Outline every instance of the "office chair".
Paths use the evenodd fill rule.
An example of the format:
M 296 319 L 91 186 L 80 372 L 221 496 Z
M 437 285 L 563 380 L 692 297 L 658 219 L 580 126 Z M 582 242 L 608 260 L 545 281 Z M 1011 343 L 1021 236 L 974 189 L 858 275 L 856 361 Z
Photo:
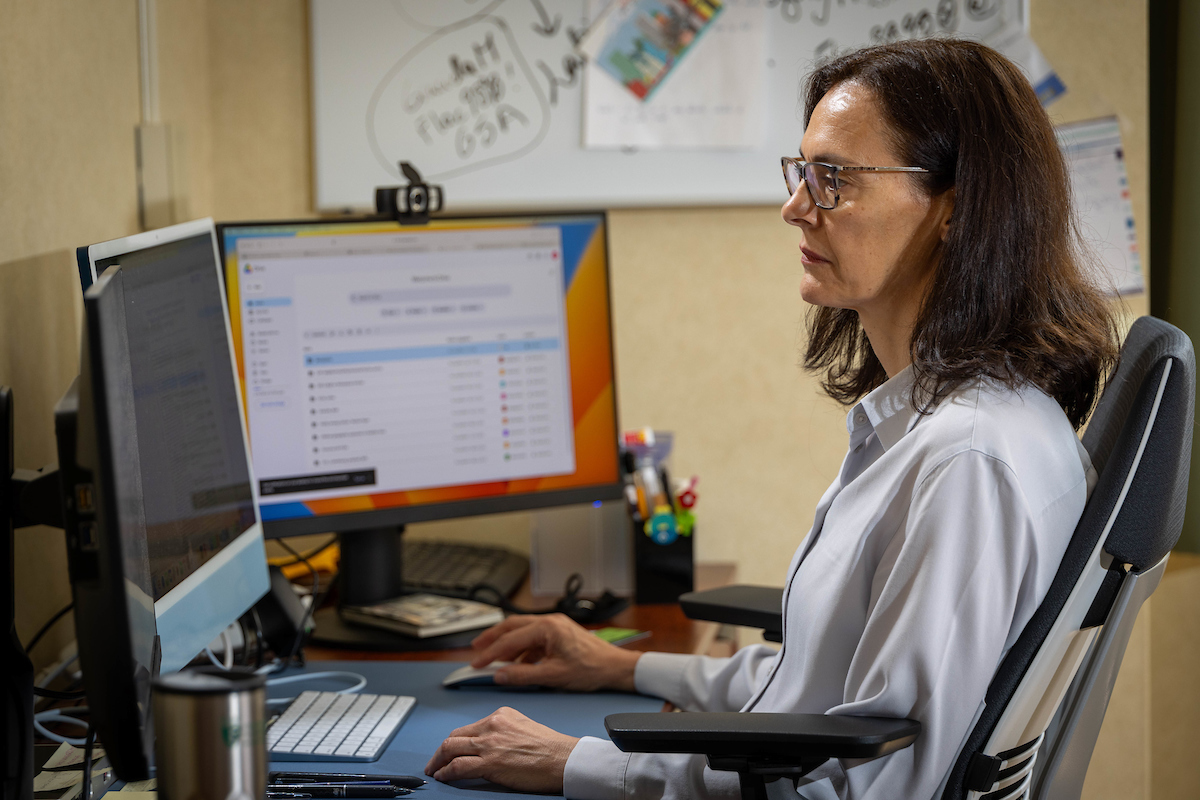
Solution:
M 1043 601 L 999 666 L 985 696 L 985 706 L 952 767 L 942 800 L 1080 798 L 1084 778 L 1138 609 L 1157 586 L 1182 527 L 1192 443 L 1196 364 L 1191 342 L 1180 330 L 1158 319 L 1144 316 L 1135 322 L 1124 345 L 1118 369 L 1106 387 L 1082 440 L 1100 477 Z M 919 736 L 919 724 L 911 720 L 836 717 L 812 714 L 700 713 L 676 714 L 616 714 L 605 719 L 611 738 L 623 751 L 705 753 L 712 769 L 738 771 L 744 800 L 766 800 L 769 782 L 802 776 L 830 758 L 875 758 L 908 746 Z M 694 618 L 761 627 L 776 638 L 781 630 L 782 590 L 764 587 L 729 587 L 680 597 L 685 613 Z M 790 783 L 771 783 L 771 794 L 794 797 Z

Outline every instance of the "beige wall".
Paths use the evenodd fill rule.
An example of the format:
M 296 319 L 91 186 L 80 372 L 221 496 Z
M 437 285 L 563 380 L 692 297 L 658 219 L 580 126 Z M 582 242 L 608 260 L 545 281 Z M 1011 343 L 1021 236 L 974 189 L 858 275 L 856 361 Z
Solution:
M 779 584 L 821 493 L 835 474 L 845 445 L 842 412 L 797 365 L 803 342 L 796 239 L 773 207 L 618 210 L 611 215 L 612 275 L 620 413 L 624 426 L 650 425 L 676 431 L 675 473 L 701 475 L 697 552 L 700 559 L 736 562 L 741 581 Z M 0 0 L 0 284 L 0 383 L 15 386 L 18 406 L 18 464 L 29 466 L 54 460 L 50 408 L 75 373 L 79 310 L 71 247 L 131 233 L 137 225 L 133 130 L 139 119 L 136 0 Z M 312 194 L 307 17 L 305 0 L 159 0 L 161 113 L 172 129 L 180 215 L 235 219 L 296 217 L 310 212 Z M 1136 221 L 1143 247 L 1147 244 L 1146 0 L 1033 0 L 1031 31 L 1070 89 L 1050 110 L 1057 122 L 1117 114 L 1126 146 Z M 1171 652 L 1152 648 L 1147 612 L 1134 635 L 1089 784 L 1088 797 L 1149 797 L 1150 791 L 1149 675 L 1153 665 L 1171 660 Z M 68 598 L 60 533 L 28 530 L 18 537 L 18 630 L 23 640 Z M 412 527 L 414 536 L 460 536 L 528 549 L 526 515 L 509 515 Z M 70 636 L 67 624 L 37 654 L 42 663 Z M 1144 314 L 1145 300 L 1130 299 L 1130 312 Z
M 1200 662 L 1200 554 L 1178 551 L 1172 555 L 1159 589 L 1152 598 L 1153 609 L 1150 628 L 1150 656 L 1153 666 L 1149 700 L 1151 727 L 1151 796 L 1156 800 L 1193 800 L 1200 797 L 1200 760 L 1196 753 L 1200 720 L 1200 683 L 1197 679 L 1197 666 Z
M 136 9 L 135 3 L 37 2 L 2 0 L 0 4 L 0 209 L 0 383 L 15 388 L 17 465 L 31 467 L 55 461 L 51 409 L 77 372 L 78 322 L 82 307 L 74 264 L 73 246 L 135 231 L 137 220 L 133 127 L 138 120 L 138 87 Z M 17 533 L 18 633 L 26 640 L 38 624 L 69 601 L 61 531 L 37 528 Z M 73 637 L 66 623 L 47 638 L 36 654 L 42 661 Z

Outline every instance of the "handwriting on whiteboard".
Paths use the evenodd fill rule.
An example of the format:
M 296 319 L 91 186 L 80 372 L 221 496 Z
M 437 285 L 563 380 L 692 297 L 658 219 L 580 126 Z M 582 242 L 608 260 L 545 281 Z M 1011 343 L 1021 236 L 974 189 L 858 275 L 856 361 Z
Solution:
M 376 162 L 398 178 L 398 160 L 417 162 L 430 180 L 442 180 L 519 159 L 537 148 L 551 131 L 554 116 L 562 109 L 578 115 L 585 60 L 574 48 L 587 26 L 588 13 L 604 7 L 600 0 L 392 0 L 391 7 L 412 35 L 397 49 L 395 63 L 376 82 L 366 112 L 366 135 Z M 795 32 L 818 61 L 860 45 L 947 34 L 979 36 L 980 28 L 1010 12 L 1022 0 L 741 0 L 741 4 L 766 15 L 767 26 Z
M 367 109 L 367 135 L 377 161 L 395 175 L 401 158 L 420 164 L 430 180 L 441 180 L 516 159 L 536 148 L 550 128 L 552 110 L 559 105 L 561 93 L 579 87 L 584 60 L 573 51 L 583 27 L 564 24 L 562 12 L 551 13 L 541 0 L 528 0 L 518 14 L 492 14 L 505 0 L 494 0 L 483 9 L 470 0 L 441 0 L 437 3 L 399 1 L 396 8 L 412 26 L 430 34 L 400 59 L 378 83 Z M 555 58 L 528 60 L 519 41 L 527 36 L 556 40 Z M 581 17 L 582 0 L 576 0 L 575 18 Z

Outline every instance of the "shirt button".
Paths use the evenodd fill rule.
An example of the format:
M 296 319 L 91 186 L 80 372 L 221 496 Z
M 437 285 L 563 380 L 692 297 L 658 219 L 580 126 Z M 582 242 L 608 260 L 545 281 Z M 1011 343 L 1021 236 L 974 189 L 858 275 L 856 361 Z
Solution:
M 854 420 L 857 425 L 861 425 L 866 424 L 868 420 L 866 414 L 860 413 L 855 415 Z

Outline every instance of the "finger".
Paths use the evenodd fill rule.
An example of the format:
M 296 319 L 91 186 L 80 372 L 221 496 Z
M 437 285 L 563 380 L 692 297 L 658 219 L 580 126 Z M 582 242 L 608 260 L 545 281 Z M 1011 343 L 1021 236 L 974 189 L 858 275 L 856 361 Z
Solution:
M 546 632 L 542 626 L 532 625 L 525 626 L 506 632 L 479 653 L 471 662 L 472 666 L 478 668 L 497 660 L 514 661 L 525 652 L 534 648 L 544 648 Z
M 492 720 L 490 714 L 489 716 L 460 727 L 451 731 L 447 737 L 447 742 L 450 738 L 463 737 L 476 737 L 486 733 Z
M 472 640 L 471 646 L 476 649 L 481 649 L 489 645 L 500 636 L 511 630 L 528 625 L 536 621 L 536 617 L 528 615 L 512 615 L 485 630 Z
M 465 756 L 478 755 L 478 748 L 473 737 L 458 735 L 457 730 L 444 740 L 430 759 L 425 768 L 425 774 L 432 775 L 447 764 L 456 758 Z
M 532 685 L 557 686 L 563 683 L 563 671 L 561 663 L 551 663 L 542 662 L 529 664 L 517 663 L 498 669 L 492 678 L 499 685 L 524 686 Z
M 428 774 L 436 780 L 443 782 L 450 782 L 475 778 L 486 778 L 487 764 L 484 758 L 477 756 L 461 756 L 454 759 L 440 769 Z

